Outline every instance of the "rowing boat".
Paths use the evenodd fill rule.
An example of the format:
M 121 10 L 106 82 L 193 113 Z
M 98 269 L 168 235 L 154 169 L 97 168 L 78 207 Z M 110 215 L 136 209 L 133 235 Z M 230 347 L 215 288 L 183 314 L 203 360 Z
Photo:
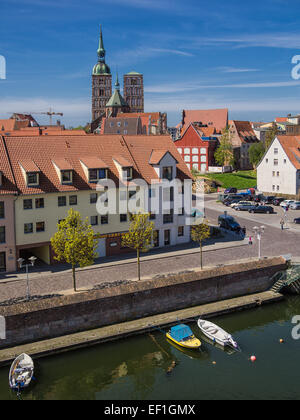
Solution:
M 9 382 L 10 388 L 17 391 L 21 391 L 29 386 L 32 380 L 34 372 L 34 365 L 33 361 L 30 356 L 26 354 L 22 354 L 16 358 L 12 364 L 10 369 L 9 376 Z
M 216 325 L 208 321 L 202 319 L 198 319 L 198 326 L 203 334 L 213 341 L 213 343 L 215 343 L 220 345 L 223 347 L 227 347 L 225 346 L 231 347 L 237 350 L 240 349 L 238 345 L 234 340 L 232 336 Z

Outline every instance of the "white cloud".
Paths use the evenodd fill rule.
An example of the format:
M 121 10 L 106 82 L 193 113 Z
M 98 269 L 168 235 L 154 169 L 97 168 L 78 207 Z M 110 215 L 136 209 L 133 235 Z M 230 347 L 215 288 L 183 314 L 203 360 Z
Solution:
M 277 82 L 262 82 L 242 83 L 217 85 L 211 84 L 200 84 L 197 82 L 189 82 L 184 84 L 180 83 L 163 84 L 159 85 L 147 86 L 145 88 L 145 92 L 150 93 L 174 93 L 192 91 L 207 89 L 230 89 L 253 88 L 274 88 L 300 86 L 300 81 L 281 81 Z
M 216 69 L 223 73 L 237 73 L 252 72 L 256 72 L 260 71 L 259 69 L 247 68 L 243 68 L 225 67 L 219 67 Z

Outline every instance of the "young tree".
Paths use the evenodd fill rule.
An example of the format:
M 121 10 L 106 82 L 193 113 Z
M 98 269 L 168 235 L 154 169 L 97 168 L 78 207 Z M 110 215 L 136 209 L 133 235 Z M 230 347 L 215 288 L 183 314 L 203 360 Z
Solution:
M 154 223 L 150 221 L 148 214 L 137 213 L 139 214 L 133 214 L 131 224 L 129 229 L 129 233 L 123 235 L 122 240 L 122 246 L 130 248 L 136 250 L 137 254 L 138 274 L 138 281 L 141 277 L 140 262 L 140 256 L 141 252 L 148 252 L 153 246 L 153 241 L 155 236 L 154 231 Z
M 272 128 L 267 132 L 265 142 L 265 150 L 267 151 L 269 148 L 271 144 L 277 135 L 278 135 L 279 131 L 276 123 L 274 122 L 273 121 Z
M 201 271 L 203 268 L 203 242 L 204 240 L 209 238 L 210 236 L 210 228 L 207 223 L 208 222 L 203 221 L 201 222 L 196 224 L 192 226 L 191 231 L 191 235 L 192 239 L 194 242 L 198 242 L 200 246 L 200 253 L 201 267 Z
M 58 224 L 58 230 L 51 239 L 51 245 L 56 255 L 55 258 L 58 261 L 65 261 L 72 266 L 73 283 L 74 291 L 77 292 L 75 271 L 77 266 L 85 267 L 93 264 L 96 257 L 97 257 L 96 250 L 98 241 L 94 237 L 94 233 L 91 226 L 88 223 L 88 219 L 82 221 L 80 213 L 70 208 L 67 218 Z
M 218 148 L 215 153 L 215 159 L 218 165 L 223 166 L 230 166 L 234 164 L 234 155 L 232 142 L 229 128 L 227 128 L 222 131 L 222 135 L 220 139 L 220 144 Z
M 253 165 L 255 169 L 262 159 L 265 153 L 265 147 L 263 143 L 261 142 L 257 143 L 255 143 L 249 147 L 249 158 L 252 165 Z

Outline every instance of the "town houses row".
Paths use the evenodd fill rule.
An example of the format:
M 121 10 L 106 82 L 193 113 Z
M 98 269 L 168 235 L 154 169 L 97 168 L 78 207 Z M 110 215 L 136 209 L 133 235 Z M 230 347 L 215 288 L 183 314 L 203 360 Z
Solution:
M 130 214 L 126 209 L 112 214 L 103 215 L 98 213 L 96 204 L 102 192 L 97 190 L 98 180 L 112 180 L 117 187 L 121 180 L 126 187 L 120 192 L 121 200 L 127 201 L 141 188 L 132 185 L 127 188 L 126 183 L 132 180 L 141 179 L 149 186 L 154 182 L 160 185 L 162 179 L 190 180 L 190 186 L 192 177 L 170 136 L 150 136 L 92 135 L 53 135 L 44 136 L 0 136 L 0 267 L 2 271 L 13 271 L 17 269 L 16 260 L 34 255 L 47 264 L 55 263 L 50 241 L 57 229 L 58 222 L 65 218 L 70 208 L 79 211 L 83 218 L 88 218 L 99 241 L 97 252 L 99 257 L 119 255 L 129 250 L 122 247 L 121 235 L 129 230 Z M 178 212 L 171 208 L 167 212 L 162 209 L 156 214 L 151 214 L 157 233 L 154 246 L 159 247 L 181 244 L 190 241 L 190 228 L 187 221 L 183 203 L 182 209 Z M 146 201 L 152 195 L 147 192 L 144 196 Z M 141 211 L 145 206 L 141 199 L 140 205 Z M 175 192 L 169 191 L 169 198 Z

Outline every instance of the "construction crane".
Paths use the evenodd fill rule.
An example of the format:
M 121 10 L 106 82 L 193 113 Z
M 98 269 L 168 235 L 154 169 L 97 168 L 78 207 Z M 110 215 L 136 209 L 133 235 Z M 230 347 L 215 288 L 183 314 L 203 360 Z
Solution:
M 12 113 L 8 113 L 11 114 L 15 114 L 32 115 L 36 114 L 41 115 L 48 115 L 50 120 L 50 126 L 52 126 L 52 117 L 55 115 L 59 116 L 63 116 L 65 114 L 61 113 L 57 113 L 55 112 L 50 108 L 48 112 L 32 112 Z
M 62 116 L 65 114 L 61 113 L 57 113 L 53 111 L 52 111 L 51 107 L 48 112 L 42 112 L 39 114 L 48 115 L 50 119 L 50 126 L 52 126 L 52 117 L 56 115 L 58 116 Z

